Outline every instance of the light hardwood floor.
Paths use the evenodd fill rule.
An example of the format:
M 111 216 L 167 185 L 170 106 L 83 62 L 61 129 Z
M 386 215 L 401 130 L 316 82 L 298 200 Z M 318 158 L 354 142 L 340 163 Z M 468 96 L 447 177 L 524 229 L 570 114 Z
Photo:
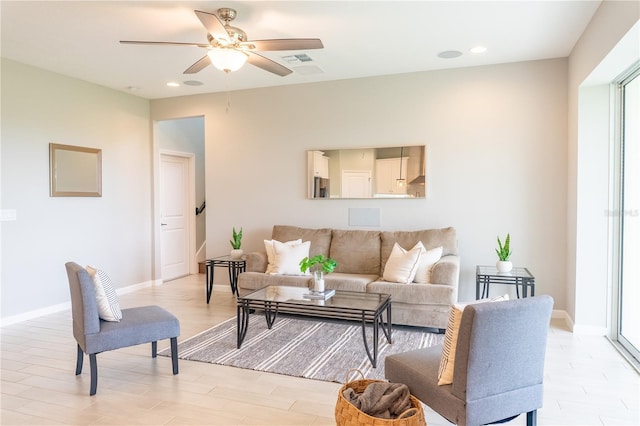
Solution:
M 179 376 L 172 376 L 170 358 L 150 358 L 150 344 L 98 354 L 99 382 L 97 396 L 89 397 L 88 358 L 82 375 L 74 376 L 76 345 L 71 332 L 70 311 L 65 311 L 1 328 L 1 404 L 0 421 L 1 425 L 20 424 L 39 425 L 58 424 L 97 425 L 118 424 L 174 425 L 197 424 L 242 425 L 334 425 L 333 414 L 339 384 L 304 379 L 181 360 Z M 538 424 L 543 425 L 640 425 L 640 378 L 604 337 L 574 335 L 554 319 L 550 328 L 545 369 L 545 405 L 538 413 Z M 181 321 L 181 340 L 235 315 L 235 299 L 226 288 L 216 288 L 210 305 L 205 304 L 204 275 L 195 275 L 120 296 L 122 308 L 147 304 L 159 304 L 174 313 Z M 425 406 L 426 419 L 430 426 L 450 424 Z M 526 423 L 523 415 L 508 424 L 521 425 Z M 166 347 L 168 342 L 159 342 L 159 349 Z

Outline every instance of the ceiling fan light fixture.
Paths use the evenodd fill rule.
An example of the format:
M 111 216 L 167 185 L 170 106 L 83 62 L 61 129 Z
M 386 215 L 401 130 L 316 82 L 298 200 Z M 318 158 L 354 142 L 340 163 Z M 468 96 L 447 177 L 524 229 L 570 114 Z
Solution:
M 227 73 L 235 71 L 239 69 L 244 65 L 248 58 L 247 54 L 241 51 L 229 48 L 217 48 L 215 49 L 210 49 L 207 53 L 213 65 L 218 69 Z

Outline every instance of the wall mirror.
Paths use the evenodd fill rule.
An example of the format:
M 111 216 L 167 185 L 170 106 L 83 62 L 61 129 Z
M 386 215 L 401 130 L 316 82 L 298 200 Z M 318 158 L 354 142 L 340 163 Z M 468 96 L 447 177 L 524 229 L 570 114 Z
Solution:
M 308 173 L 308 197 L 314 199 L 352 199 L 375 198 L 426 198 L 426 147 L 422 145 L 405 146 L 349 149 L 324 149 L 307 151 Z
M 50 197 L 100 197 L 102 192 L 101 149 L 96 149 L 50 143 Z

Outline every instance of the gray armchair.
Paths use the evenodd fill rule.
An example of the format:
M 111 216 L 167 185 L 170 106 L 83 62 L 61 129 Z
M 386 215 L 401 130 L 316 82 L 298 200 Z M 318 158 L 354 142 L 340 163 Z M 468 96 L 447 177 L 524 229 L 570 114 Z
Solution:
M 73 333 L 77 343 L 77 354 L 76 375 L 81 374 L 82 370 L 84 353 L 89 354 L 91 376 L 90 395 L 95 395 L 97 388 L 97 372 L 96 353 L 152 342 L 152 358 L 157 356 L 157 340 L 170 338 L 173 374 L 178 374 L 177 337 L 181 333 L 178 319 L 173 315 L 159 306 L 148 306 L 132 308 L 122 310 L 123 319 L 119 322 L 102 321 L 99 317 L 95 292 L 92 279 L 84 268 L 74 262 L 67 262 L 66 267 L 70 287 L 73 323 Z
M 527 425 L 536 425 L 537 408 L 542 408 L 544 363 L 547 335 L 553 303 L 551 296 L 540 296 L 500 302 L 472 304 L 465 307 L 462 316 L 455 355 L 455 365 L 452 384 L 438 386 L 438 370 L 443 346 L 437 346 L 389 356 L 385 360 L 385 374 L 389 381 L 407 384 L 412 394 L 451 422 L 460 425 L 483 425 L 512 419 L 522 413 L 527 413 Z

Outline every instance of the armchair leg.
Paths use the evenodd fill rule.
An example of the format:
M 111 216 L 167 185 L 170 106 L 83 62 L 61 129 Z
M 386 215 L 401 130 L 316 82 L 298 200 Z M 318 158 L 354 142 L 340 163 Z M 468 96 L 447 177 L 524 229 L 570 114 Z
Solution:
M 534 411 L 527 412 L 527 426 L 536 426 L 537 424 L 537 410 L 532 410 Z
M 157 354 L 157 341 L 153 341 L 151 342 L 152 348 L 152 358 L 156 358 Z
M 90 392 L 90 396 L 92 396 L 96 394 L 97 386 L 97 369 L 96 354 L 89 354 L 90 362 L 91 379 Z
M 84 354 L 79 344 L 77 346 L 77 354 L 76 373 L 74 374 L 78 375 L 81 374 L 83 365 L 83 360 Z
M 173 372 L 174 375 L 178 374 L 178 360 L 177 341 L 177 337 L 174 337 L 170 339 L 171 351 L 172 362 Z

